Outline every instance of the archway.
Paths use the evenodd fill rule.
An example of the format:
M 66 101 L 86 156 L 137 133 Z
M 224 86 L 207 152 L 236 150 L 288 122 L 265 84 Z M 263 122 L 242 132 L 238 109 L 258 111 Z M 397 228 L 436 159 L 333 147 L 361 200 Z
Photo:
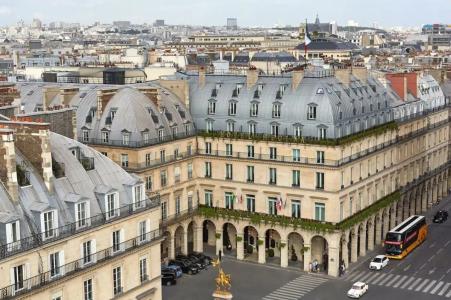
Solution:
M 206 219 L 203 223 L 203 248 L 205 253 L 214 254 L 212 255 L 216 254 L 216 228 L 215 224 L 211 221 Z
M 265 246 L 267 257 L 268 257 L 266 261 L 270 263 L 274 263 L 275 264 L 280 265 L 280 253 L 281 255 L 280 248 L 281 237 L 280 235 L 276 230 L 272 229 L 268 229 L 265 233 Z
M 354 229 L 352 229 L 349 231 L 347 247 L 348 247 L 348 261 L 351 262 L 352 262 L 352 240 L 356 238 L 355 236 Z
M 258 235 L 258 231 L 252 226 L 246 226 L 244 229 L 244 234 L 243 238 L 244 242 L 244 249 L 245 253 L 244 258 L 249 260 L 256 261 L 258 260 L 258 239 L 259 239 Z
M 194 250 L 194 244 L 197 238 L 196 235 L 197 234 L 195 228 L 197 227 L 195 222 L 193 221 L 191 221 L 188 226 L 187 229 L 187 235 L 188 249 L 188 253 L 192 253 Z
M 223 228 L 223 253 L 226 254 L 231 255 L 236 257 L 237 237 L 237 231 L 235 226 L 231 223 L 224 223 Z
M 161 244 L 160 243 L 161 255 L 161 259 L 165 261 L 167 261 L 170 257 L 171 238 L 172 238 L 170 233 L 171 232 L 167 231 L 163 233 L 163 238 L 164 238 Z
M 174 234 L 174 242 L 175 254 L 176 256 L 180 254 L 185 254 L 187 253 L 183 253 L 183 249 L 185 241 L 184 233 L 184 229 L 182 225 L 178 226 Z
M 319 270 L 322 272 L 326 272 L 327 274 L 328 266 L 328 244 L 327 240 L 323 237 L 317 235 L 312 238 L 311 243 L 311 252 L 312 262 L 318 262 L 319 266 Z
M 296 232 L 291 232 L 288 236 L 288 251 L 289 265 L 296 267 L 298 267 L 303 270 L 304 268 L 304 240 L 302 236 L 298 233 Z

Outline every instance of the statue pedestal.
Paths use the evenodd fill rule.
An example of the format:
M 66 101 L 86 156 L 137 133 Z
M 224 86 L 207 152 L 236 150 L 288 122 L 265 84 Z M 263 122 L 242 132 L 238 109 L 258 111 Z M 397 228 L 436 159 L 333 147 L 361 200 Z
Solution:
M 222 291 L 216 290 L 212 295 L 214 298 L 214 300 L 229 300 L 233 298 L 233 296 L 230 292 L 226 291 Z

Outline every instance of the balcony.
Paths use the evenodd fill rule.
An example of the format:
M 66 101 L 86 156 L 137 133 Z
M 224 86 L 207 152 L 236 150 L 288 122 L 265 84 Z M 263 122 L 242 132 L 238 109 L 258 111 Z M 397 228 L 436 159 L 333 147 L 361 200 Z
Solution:
M 66 238 L 87 230 L 90 230 L 101 226 L 110 222 L 118 220 L 143 211 L 152 209 L 160 206 L 160 195 L 155 196 L 142 201 L 126 205 L 117 209 L 100 214 L 77 222 L 70 223 L 64 226 L 52 229 L 48 231 L 40 233 L 36 233 L 30 236 L 13 243 L 4 245 L 0 245 L 0 260 L 35 248 L 39 246 Z
M 135 163 L 129 162 L 128 166 L 123 169 L 129 170 L 133 170 L 133 171 L 156 167 L 164 164 L 189 158 L 190 158 L 196 155 L 193 151 L 186 152 L 180 152 L 176 155 L 165 155 L 163 159 L 163 157 L 156 159 L 152 160 L 148 160 L 144 162 L 139 163 Z
M 55 269 L 30 278 L 25 280 L 20 284 L 21 288 L 20 291 L 17 287 L 17 284 L 8 286 L 0 289 L 0 299 L 12 299 L 18 296 L 23 295 L 74 274 L 80 271 L 88 270 L 89 269 L 111 259 L 118 257 L 124 254 L 129 250 L 142 247 L 161 238 L 162 234 L 161 229 L 158 229 L 145 234 L 145 239 L 143 240 L 142 235 L 136 237 L 119 244 L 119 247 L 124 251 L 114 251 L 113 247 L 110 247 L 92 254 L 88 257 L 85 257 L 56 268 L 59 275 L 55 276 Z M 89 260 L 89 264 L 85 262 Z
M 198 206 L 196 204 L 196 206 L 183 210 L 169 216 L 165 216 L 160 222 L 163 229 L 166 228 L 171 225 L 187 219 L 193 216 L 197 213 Z

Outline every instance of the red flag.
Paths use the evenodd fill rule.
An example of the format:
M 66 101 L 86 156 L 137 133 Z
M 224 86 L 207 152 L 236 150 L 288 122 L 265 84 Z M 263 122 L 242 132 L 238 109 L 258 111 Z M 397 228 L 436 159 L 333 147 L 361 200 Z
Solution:
M 281 199 L 279 196 L 277 199 L 276 205 L 278 210 L 281 210 L 282 206 Z

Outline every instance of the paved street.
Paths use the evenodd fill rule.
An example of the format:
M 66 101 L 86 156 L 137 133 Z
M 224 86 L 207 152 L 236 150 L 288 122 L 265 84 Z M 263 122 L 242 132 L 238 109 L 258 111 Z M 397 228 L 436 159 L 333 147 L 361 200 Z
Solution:
M 451 299 L 451 259 L 449 255 L 451 251 L 451 218 L 442 224 L 431 224 L 431 218 L 437 210 L 444 208 L 451 212 L 451 202 L 448 198 L 427 213 L 429 228 L 429 235 L 425 242 L 404 259 L 400 261 L 391 260 L 388 266 L 381 271 L 372 271 L 368 269 L 369 261 L 374 255 L 383 253 L 382 246 L 355 263 L 344 277 L 337 279 L 328 277 L 309 274 L 291 269 L 282 269 L 276 266 L 255 264 L 246 262 L 240 262 L 230 258 L 225 258 L 223 264 L 224 270 L 232 275 L 232 292 L 235 299 L 251 300 L 255 299 L 272 300 L 314 300 L 347 299 L 346 292 L 351 286 L 353 282 L 361 280 L 367 282 L 370 287 L 363 299 Z M 165 300 L 180 299 L 192 300 L 203 299 L 212 299 L 211 295 L 214 289 L 214 278 L 217 271 L 211 267 L 197 275 L 191 276 L 184 275 L 178 282 L 177 286 L 163 288 L 163 295 Z

